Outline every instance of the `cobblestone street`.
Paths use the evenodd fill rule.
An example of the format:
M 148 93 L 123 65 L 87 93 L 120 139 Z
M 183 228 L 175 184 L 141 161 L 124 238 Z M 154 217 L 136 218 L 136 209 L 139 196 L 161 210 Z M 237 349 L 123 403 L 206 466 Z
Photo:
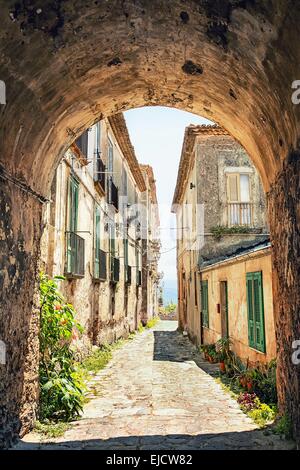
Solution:
M 149 449 L 153 450 L 164 449 L 279 449 L 291 448 L 291 444 L 271 434 L 266 435 L 240 410 L 238 405 L 220 386 L 211 375 L 215 367 L 203 362 L 200 355 L 188 339 L 176 332 L 177 322 L 161 321 L 154 329 L 145 331 L 114 352 L 113 358 L 109 365 L 93 378 L 91 385 L 93 392 L 80 420 L 73 423 L 70 429 L 63 436 L 50 442 L 40 441 L 40 436 L 32 432 L 16 445 L 16 449 L 46 448 L 53 449 Z

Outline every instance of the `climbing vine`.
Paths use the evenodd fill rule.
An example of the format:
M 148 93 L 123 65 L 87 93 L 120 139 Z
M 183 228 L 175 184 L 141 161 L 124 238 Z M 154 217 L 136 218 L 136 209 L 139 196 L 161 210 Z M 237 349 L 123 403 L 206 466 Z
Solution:
M 39 371 L 40 393 L 40 420 L 69 420 L 80 414 L 82 409 L 84 394 L 84 384 L 80 371 L 76 368 L 74 353 L 71 347 L 71 341 L 79 334 L 84 330 L 75 318 L 75 311 L 72 305 L 67 303 L 59 291 L 57 281 L 65 279 L 60 275 L 51 279 L 43 273 L 40 276 L 40 354 Z

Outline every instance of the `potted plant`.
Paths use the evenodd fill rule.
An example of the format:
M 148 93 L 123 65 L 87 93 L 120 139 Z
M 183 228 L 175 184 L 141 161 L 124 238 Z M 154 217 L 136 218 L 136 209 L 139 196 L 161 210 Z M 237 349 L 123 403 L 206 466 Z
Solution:
M 231 339 L 228 337 L 224 337 L 220 339 L 219 339 L 216 344 L 216 349 L 218 356 L 220 371 L 223 373 L 227 372 L 226 371 L 226 361 L 229 361 L 230 357 L 230 347 L 232 343 Z
M 246 385 L 248 392 L 252 392 L 253 388 L 253 371 L 250 369 L 248 369 L 245 375 L 246 379 Z
M 217 362 L 217 354 L 215 346 L 215 344 L 210 344 L 206 345 L 202 345 L 201 348 L 200 348 L 204 355 L 205 359 L 211 363 L 213 363 Z

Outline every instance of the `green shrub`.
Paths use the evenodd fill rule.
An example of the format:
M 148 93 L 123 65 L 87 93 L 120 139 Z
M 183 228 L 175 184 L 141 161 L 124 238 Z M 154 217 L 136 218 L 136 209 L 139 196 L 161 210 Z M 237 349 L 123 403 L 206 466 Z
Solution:
M 270 404 L 276 404 L 278 399 L 277 397 L 276 374 L 276 361 L 274 360 L 265 366 L 262 365 L 256 368 L 252 369 L 253 390 L 262 402 Z
M 289 416 L 285 414 L 286 415 L 281 416 L 278 420 L 273 431 L 276 434 L 284 436 L 287 439 L 291 439 L 293 436 L 292 422 Z
M 257 424 L 261 427 L 262 427 L 271 422 L 275 419 L 276 415 L 276 409 L 266 404 L 258 402 L 257 404 L 257 408 L 256 408 L 252 410 L 247 413 L 250 418 Z
M 164 307 L 166 313 L 174 313 L 176 310 L 177 306 L 178 305 L 172 302 L 171 302 Z
M 146 325 L 146 328 L 149 329 L 153 327 L 158 323 L 159 319 L 159 317 L 154 317 L 148 321 Z
M 82 375 L 77 367 L 76 368 L 74 353 L 71 348 L 71 341 L 79 333 L 83 331 L 82 327 L 75 319 L 75 312 L 73 306 L 67 303 L 58 290 L 57 280 L 63 280 L 63 276 L 58 276 L 53 279 L 42 273 L 40 276 L 40 335 L 39 333 L 40 347 L 39 380 L 40 386 L 40 419 L 65 420 L 70 420 L 81 413 L 84 396 L 84 383 Z
M 94 351 L 86 358 L 81 362 L 80 366 L 84 371 L 89 372 L 96 373 L 107 365 L 110 360 L 112 356 L 112 346 L 105 344 Z

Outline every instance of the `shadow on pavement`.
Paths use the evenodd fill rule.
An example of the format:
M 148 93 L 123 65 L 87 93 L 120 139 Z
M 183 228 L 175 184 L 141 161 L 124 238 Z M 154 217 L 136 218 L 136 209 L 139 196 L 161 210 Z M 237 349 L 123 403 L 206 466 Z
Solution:
M 14 450 L 114 450 L 236 450 L 249 449 L 272 450 L 278 449 L 289 450 L 293 449 L 293 444 L 283 440 L 274 435 L 264 436 L 263 442 L 261 438 L 261 431 L 255 429 L 254 431 L 234 432 L 215 434 L 186 435 L 182 434 L 166 435 L 152 435 L 121 437 L 111 438 L 106 440 L 100 439 L 91 439 L 75 441 L 65 441 L 61 443 L 37 443 L 20 441 L 14 448 Z
M 197 366 L 210 375 L 214 377 L 219 376 L 219 366 L 216 364 L 211 364 L 204 360 L 198 348 L 192 344 L 187 336 L 183 336 L 179 331 L 174 330 L 172 331 L 154 331 L 154 347 L 153 360 L 158 361 L 185 362 L 194 361 L 197 365 Z

